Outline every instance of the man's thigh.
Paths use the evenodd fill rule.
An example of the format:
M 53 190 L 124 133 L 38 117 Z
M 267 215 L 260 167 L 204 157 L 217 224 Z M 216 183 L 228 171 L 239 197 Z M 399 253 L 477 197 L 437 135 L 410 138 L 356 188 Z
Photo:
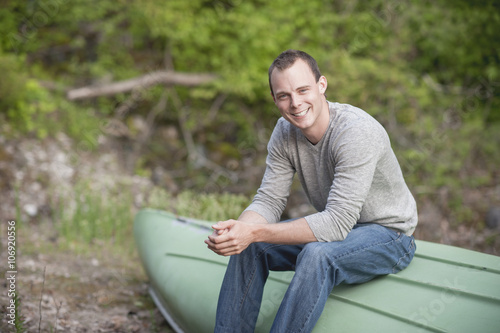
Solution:
M 304 245 L 289 245 L 273 244 L 260 242 L 251 244 L 240 256 L 245 257 L 245 266 L 250 267 L 257 262 L 262 263 L 270 270 L 277 271 L 284 271 L 295 270 L 298 255 L 300 254 Z
M 357 224 L 343 241 L 319 243 L 321 242 L 307 244 L 302 251 L 299 264 L 306 263 L 310 265 L 319 260 L 327 260 L 329 265 L 333 266 L 340 281 L 337 284 L 341 282 L 350 283 L 361 283 L 373 279 L 375 276 L 395 273 L 405 268 L 409 263 L 413 257 L 415 249 L 413 237 L 409 237 L 403 234 L 377 224 L 369 223 L 371 224 Z M 308 257 L 304 262 L 304 257 Z

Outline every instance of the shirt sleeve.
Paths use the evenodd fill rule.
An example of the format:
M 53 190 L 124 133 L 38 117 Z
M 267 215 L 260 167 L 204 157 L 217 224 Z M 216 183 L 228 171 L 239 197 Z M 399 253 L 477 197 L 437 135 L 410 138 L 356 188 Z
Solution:
M 295 171 L 287 154 L 287 139 L 284 127 L 283 119 L 280 119 L 272 134 L 268 144 L 268 154 L 266 160 L 266 170 L 261 184 L 252 202 L 246 210 L 250 210 L 256 212 L 262 216 L 270 223 L 274 223 L 279 222 L 286 205 Z
M 374 126 L 373 123 L 365 120 L 344 128 L 332 145 L 335 166 L 334 177 L 329 193 L 325 209 L 321 212 L 306 216 L 305 218 L 318 241 L 326 242 L 343 240 L 360 218 L 360 214 L 371 187 L 378 162 L 382 155 L 386 145 L 390 144 L 384 129 L 380 126 Z

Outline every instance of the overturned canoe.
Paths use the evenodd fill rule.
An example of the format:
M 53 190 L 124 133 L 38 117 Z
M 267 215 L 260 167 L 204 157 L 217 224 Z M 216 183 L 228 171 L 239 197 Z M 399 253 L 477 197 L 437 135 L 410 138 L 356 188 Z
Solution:
M 500 257 L 449 246 L 421 241 L 417 241 L 417 251 L 411 265 L 402 272 L 381 277 L 361 285 L 341 285 L 336 287 L 330 296 L 323 313 L 313 332 L 452 332 L 500 332 Z M 204 241 L 211 232 L 210 222 L 184 218 L 162 211 L 146 209 L 138 213 L 134 222 L 134 234 L 139 254 L 144 268 L 149 278 L 151 296 L 175 332 L 187 332 L 200 333 L 213 331 L 218 296 L 228 259 L 217 255 L 207 249 Z M 272 322 L 294 272 L 272 272 L 265 287 L 263 300 L 255 332 L 269 332 Z

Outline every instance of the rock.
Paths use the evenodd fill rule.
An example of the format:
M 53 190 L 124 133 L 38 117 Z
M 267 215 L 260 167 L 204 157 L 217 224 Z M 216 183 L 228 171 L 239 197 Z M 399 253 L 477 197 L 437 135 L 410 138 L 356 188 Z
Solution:
M 37 205 L 33 204 L 25 204 L 23 207 L 24 211 L 31 217 L 33 217 L 37 215 L 38 213 L 38 209 Z
M 486 224 L 488 228 L 493 229 L 500 229 L 500 207 L 492 207 L 494 208 L 490 208 L 486 217 Z

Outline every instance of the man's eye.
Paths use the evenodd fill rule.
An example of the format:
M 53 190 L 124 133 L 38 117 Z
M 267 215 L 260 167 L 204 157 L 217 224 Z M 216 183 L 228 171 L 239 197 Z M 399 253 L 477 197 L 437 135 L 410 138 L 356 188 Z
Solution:
M 279 94 L 278 99 L 282 100 L 286 98 L 286 95 L 280 95 Z

